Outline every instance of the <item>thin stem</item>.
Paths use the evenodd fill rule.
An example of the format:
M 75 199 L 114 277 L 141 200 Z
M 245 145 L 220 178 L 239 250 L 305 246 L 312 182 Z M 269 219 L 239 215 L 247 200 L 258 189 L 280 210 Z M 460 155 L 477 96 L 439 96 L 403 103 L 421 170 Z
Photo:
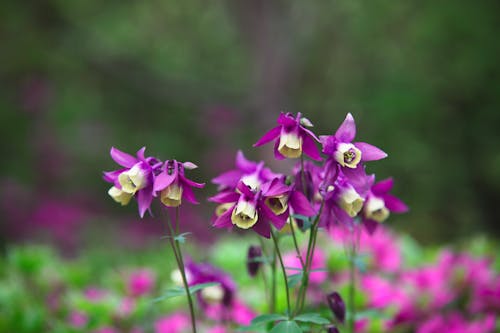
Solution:
M 194 310 L 193 303 L 186 276 L 185 271 L 185 266 L 183 260 L 181 249 L 178 240 L 173 241 L 175 233 L 172 225 L 169 219 L 167 219 L 167 224 L 169 228 L 170 233 L 169 237 L 170 241 L 175 254 L 177 252 L 176 256 L 178 260 L 177 261 L 186 293 L 191 317 L 191 321 L 193 333 L 197 333 L 196 326 L 196 322 Z M 176 218 L 175 222 L 177 226 L 179 222 L 178 219 L 178 208 L 177 207 Z
M 296 252 L 301 264 L 303 271 L 305 267 L 305 264 L 300 252 L 300 249 L 299 249 L 297 240 L 295 232 L 295 228 L 294 226 L 293 219 L 290 218 L 289 225 L 290 223 L 291 231 L 295 248 Z
M 298 298 L 297 299 L 296 314 L 300 313 L 304 306 L 305 302 L 305 298 L 307 291 L 309 283 L 309 275 L 311 267 L 312 261 L 312 257 L 314 252 L 314 248 L 316 244 L 316 239 L 319 228 L 319 219 L 321 215 L 324 206 L 324 202 L 322 202 L 318 213 L 310 229 L 310 232 L 306 257 L 305 266 L 303 271 L 302 284 L 299 290 Z
M 348 251 L 349 269 L 349 279 L 350 281 L 348 298 L 349 298 L 348 305 L 349 303 L 349 316 L 348 325 L 350 333 L 354 333 L 355 325 L 356 307 L 355 309 L 356 278 L 355 269 L 356 247 L 356 241 L 354 233 L 356 232 L 356 225 L 353 225 L 353 229 L 351 229 L 351 237 L 350 242 L 352 243 L 347 245 L 351 247 Z
M 290 299 L 289 294 L 288 280 L 285 267 L 279 247 L 277 238 L 276 237 L 273 230 L 271 230 L 271 235 L 274 242 L 276 252 L 278 256 L 282 270 L 285 286 L 286 295 L 287 305 L 288 314 L 291 315 Z
M 308 192 L 306 184 L 305 170 L 304 167 L 304 158 L 302 153 L 300 158 L 301 166 L 301 176 L 302 188 L 305 196 L 308 198 Z
M 267 259 L 265 263 L 270 265 L 271 271 L 271 288 L 269 298 L 269 313 L 275 313 L 276 295 L 276 256 L 274 250 L 273 253 L 273 257 L 271 262 L 267 262 Z M 266 259 L 269 258 L 265 245 L 262 239 L 263 238 L 258 237 L 258 239 L 260 243 L 263 254 L 266 258 Z M 266 290 L 268 287 L 265 277 L 264 270 L 262 270 L 262 272 L 263 278 L 266 284 Z

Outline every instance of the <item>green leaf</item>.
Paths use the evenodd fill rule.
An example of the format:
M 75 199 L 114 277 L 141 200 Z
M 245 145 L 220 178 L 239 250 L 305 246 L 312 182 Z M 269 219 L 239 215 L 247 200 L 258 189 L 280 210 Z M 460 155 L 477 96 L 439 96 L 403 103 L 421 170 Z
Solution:
M 271 333 L 302 333 L 302 331 L 295 321 L 287 320 L 289 321 L 283 321 L 277 324 L 270 332 Z
M 289 317 L 279 314 L 263 314 L 265 315 L 261 315 L 254 318 L 251 322 L 252 325 L 257 325 L 273 321 L 283 320 L 287 320 L 288 318 Z
M 312 269 L 308 271 L 310 272 L 329 272 L 329 270 L 325 268 L 319 268 L 317 269 Z M 289 270 L 298 271 L 302 272 L 303 270 L 302 268 L 292 267 L 285 267 L 285 269 Z
M 256 262 L 265 263 L 267 264 L 272 262 L 272 257 L 259 256 L 259 257 L 252 258 L 251 260 L 248 260 L 248 262 Z
M 288 283 L 289 288 L 293 288 L 302 280 L 302 276 L 303 276 L 302 272 L 301 272 L 297 274 L 287 275 Z
M 158 302 L 167 299 L 184 295 L 186 294 L 185 289 L 184 287 L 175 287 L 168 289 L 165 293 L 165 294 L 157 298 L 153 299 L 153 302 Z M 189 290 L 190 294 L 193 294 L 201 289 L 219 284 L 219 282 L 208 282 L 210 283 L 205 283 L 194 285 L 189 287 Z
M 321 316 L 317 313 L 305 313 L 307 314 L 302 314 L 294 318 L 294 320 L 304 322 L 308 322 L 321 325 L 325 325 L 330 323 L 331 322 L 327 319 Z

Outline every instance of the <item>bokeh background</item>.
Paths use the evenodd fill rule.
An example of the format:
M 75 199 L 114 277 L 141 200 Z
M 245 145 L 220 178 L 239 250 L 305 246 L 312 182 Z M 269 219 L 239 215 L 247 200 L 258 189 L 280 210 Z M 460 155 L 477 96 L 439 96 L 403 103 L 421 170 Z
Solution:
M 280 111 L 302 112 L 314 123 L 317 134 L 331 134 L 349 111 L 357 118 L 358 138 L 384 148 L 390 158 L 368 167 L 380 177 L 396 177 L 395 193 L 412 207 L 408 214 L 391 218 L 390 227 L 405 231 L 422 243 L 452 243 L 475 234 L 499 237 L 500 149 L 500 44 L 498 40 L 500 4 L 497 0 L 467 1 L 440 1 L 338 0 L 334 1 L 198 0 L 101 1 L 89 0 L 5 1 L 0 6 L 0 156 L 0 241 L 3 247 L 11 242 L 54 241 L 70 254 L 85 246 L 114 242 L 140 247 L 150 234 L 157 241 L 161 225 L 148 218 L 138 224 L 135 203 L 122 209 L 107 196 L 108 185 L 101 180 L 101 171 L 116 168 L 108 153 L 111 145 L 132 153 L 145 144 L 150 154 L 166 159 L 190 160 L 201 167 L 191 177 L 203 182 L 232 167 L 235 152 L 241 148 L 250 159 L 265 159 L 274 166 L 270 146 L 255 149 L 250 146 L 274 123 Z M 215 192 L 214 186 L 207 186 L 205 193 L 197 195 L 204 204 L 187 212 L 186 223 L 207 241 L 219 233 L 210 228 L 211 205 L 205 203 L 205 196 Z

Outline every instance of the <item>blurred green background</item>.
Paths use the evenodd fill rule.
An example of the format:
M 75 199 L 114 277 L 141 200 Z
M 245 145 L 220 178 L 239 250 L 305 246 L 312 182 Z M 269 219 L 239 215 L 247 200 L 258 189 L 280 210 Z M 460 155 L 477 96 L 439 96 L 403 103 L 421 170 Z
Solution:
M 272 159 L 271 146 L 255 149 L 250 146 L 274 123 L 280 111 L 301 112 L 315 123 L 316 134 L 332 134 L 349 111 L 357 118 L 358 139 L 382 147 L 390 157 L 367 167 L 381 179 L 392 175 L 396 180 L 395 192 L 412 208 L 408 215 L 393 217 L 388 223 L 425 243 L 452 242 L 477 233 L 499 237 L 500 144 L 500 42 L 500 4 L 497 0 L 469 1 L 440 1 L 338 0 L 334 1 L 202 0 L 181 0 L 115 1 L 73 0 L 19 1 L 7 0 L 0 5 L 0 124 L 2 161 L 0 165 L 1 244 L 38 237 L 56 239 L 73 249 L 93 239 L 129 239 L 116 231 L 135 227 L 136 205 L 121 209 L 106 194 L 108 186 L 101 180 L 101 171 L 116 168 L 108 153 L 111 145 L 132 153 L 145 144 L 149 153 L 165 159 L 191 160 L 201 167 L 191 178 L 207 182 L 218 173 L 232 167 L 235 151 L 240 148 L 252 159 L 265 159 L 279 168 Z M 210 230 L 211 204 L 196 208 L 198 218 L 188 218 L 202 234 Z M 206 192 L 197 196 L 204 203 L 204 196 L 215 192 L 214 186 L 207 186 Z M 140 225 L 158 229 L 150 220 Z M 127 237 L 133 237 L 140 231 L 130 229 Z

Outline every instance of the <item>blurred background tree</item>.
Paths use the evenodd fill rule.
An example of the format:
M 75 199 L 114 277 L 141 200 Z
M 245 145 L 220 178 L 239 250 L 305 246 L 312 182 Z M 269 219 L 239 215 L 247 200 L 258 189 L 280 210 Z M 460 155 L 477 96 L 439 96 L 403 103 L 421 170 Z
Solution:
M 201 166 L 194 178 L 207 180 L 232 166 L 234 153 L 241 147 L 250 158 L 272 161 L 270 148 L 252 149 L 251 144 L 274 123 L 279 111 L 302 112 L 315 123 L 316 133 L 325 134 L 334 131 L 348 112 L 352 112 L 358 123 L 360 140 L 371 142 L 384 149 L 390 157 L 368 169 L 382 176 L 395 176 L 397 194 L 412 207 L 409 214 L 391 219 L 391 224 L 425 242 L 448 242 L 480 232 L 499 237 L 497 200 L 500 189 L 500 112 L 500 45 L 498 41 L 500 2 L 493 0 L 471 1 L 433 1 L 345 0 L 312 2 L 302 1 L 189 0 L 109 1 L 83 0 L 5 1 L 0 6 L 0 121 L 2 161 L 0 183 L 1 235 L 3 244 L 18 239 L 32 239 L 35 233 L 59 240 L 72 249 L 92 238 L 107 237 L 134 223 L 121 220 L 135 216 L 135 205 L 123 210 L 106 197 L 107 185 L 100 178 L 100 170 L 115 168 L 107 152 L 112 145 L 131 153 L 146 144 L 150 153 L 164 159 L 191 160 Z M 204 206 L 193 220 L 203 232 L 209 229 L 211 208 Z M 106 229 L 111 218 L 119 228 Z M 208 186 L 207 193 L 213 193 L 215 188 Z

